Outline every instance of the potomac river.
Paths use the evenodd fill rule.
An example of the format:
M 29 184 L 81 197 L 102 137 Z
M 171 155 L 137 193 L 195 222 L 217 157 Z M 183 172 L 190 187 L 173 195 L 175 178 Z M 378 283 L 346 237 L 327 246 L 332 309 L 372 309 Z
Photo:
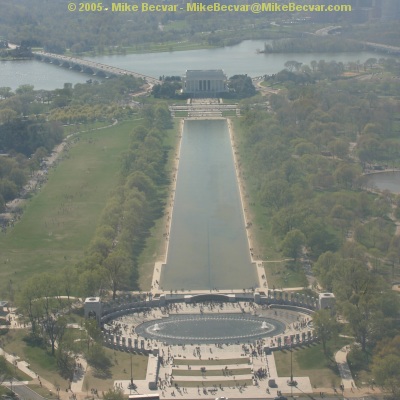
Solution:
M 246 40 L 237 45 L 221 48 L 168 52 L 105 56 L 89 57 L 84 58 L 105 64 L 137 72 L 157 78 L 163 75 L 183 75 L 186 69 L 223 69 L 228 77 L 237 74 L 247 74 L 252 77 L 276 73 L 283 69 L 286 61 L 293 60 L 307 64 L 314 60 L 318 61 L 323 59 L 327 61 L 335 60 L 345 63 L 352 61 L 358 61 L 363 62 L 369 58 L 376 57 L 376 53 L 368 52 L 350 53 L 319 53 L 257 54 L 257 50 L 263 50 L 265 41 L 261 40 Z M 91 77 L 88 75 L 34 60 L 28 61 L 0 61 L 0 87 L 7 86 L 14 90 L 22 84 L 31 84 L 37 89 L 51 90 L 63 87 L 64 83 L 83 83 Z

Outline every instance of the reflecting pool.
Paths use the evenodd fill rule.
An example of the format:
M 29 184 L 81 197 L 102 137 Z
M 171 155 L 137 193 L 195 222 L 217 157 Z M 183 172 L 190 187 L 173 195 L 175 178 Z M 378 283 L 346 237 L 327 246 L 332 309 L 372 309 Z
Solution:
M 186 120 L 184 125 L 179 164 L 167 259 L 167 263 L 162 270 L 160 286 L 163 290 L 238 289 L 258 287 L 256 268 L 251 262 L 241 201 L 235 170 L 232 149 L 226 120 Z

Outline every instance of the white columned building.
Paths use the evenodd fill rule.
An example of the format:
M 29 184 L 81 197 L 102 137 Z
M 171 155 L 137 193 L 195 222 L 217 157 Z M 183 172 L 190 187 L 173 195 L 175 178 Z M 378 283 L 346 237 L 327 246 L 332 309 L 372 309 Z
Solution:
M 191 94 L 194 97 L 215 97 L 219 93 L 228 92 L 227 82 L 227 78 L 223 71 L 224 70 L 187 70 L 183 78 L 183 93 Z

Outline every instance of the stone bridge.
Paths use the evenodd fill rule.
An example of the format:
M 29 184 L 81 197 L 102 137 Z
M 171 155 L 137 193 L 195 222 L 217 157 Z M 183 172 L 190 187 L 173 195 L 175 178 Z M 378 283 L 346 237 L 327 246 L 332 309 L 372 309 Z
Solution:
M 111 66 L 80 58 L 61 55 L 40 51 L 36 52 L 33 52 L 35 59 L 62 67 L 71 69 L 78 72 L 81 72 L 96 76 L 100 78 L 107 78 L 115 76 L 123 76 L 121 75 L 133 76 L 137 78 L 141 78 L 148 83 L 153 85 L 161 82 L 158 79 L 139 73 Z

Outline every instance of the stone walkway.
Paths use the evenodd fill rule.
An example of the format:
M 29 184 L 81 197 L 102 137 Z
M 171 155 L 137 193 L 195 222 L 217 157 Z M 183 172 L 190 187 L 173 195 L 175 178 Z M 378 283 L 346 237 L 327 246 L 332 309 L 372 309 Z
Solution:
M 228 398 L 274 398 L 278 391 L 290 395 L 291 389 L 287 383 L 290 377 L 278 377 L 275 362 L 274 355 L 252 357 L 244 354 L 242 345 L 225 345 L 220 348 L 213 345 L 206 345 L 186 346 L 168 346 L 163 349 L 165 355 L 170 354 L 171 361 L 160 367 L 159 376 L 163 381 L 169 381 L 174 371 L 189 369 L 187 365 L 175 365 L 172 360 L 182 360 L 189 364 L 191 371 L 196 371 L 202 366 L 198 363 L 200 359 L 193 356 L 193 352 L 198 349 L 204 360 L 204 367 L 209 371 L 227 368 L 232 373 L 228 376 L 204 376 L 200 374 L 192 377 L 184 376 L 174 376 L 174 380 L 180 382 L 182 386 L 179 392 L 174 386 L 158 389 L 161 399 L 169 399 L 180 398 L 185 399 L 202 398 L 213 399 L 219 396 L 224 396 Z M 297 389 L 293 387 L 293 394 L 300 394 L 301 392 L 312 393 L 313 389 L 309 377 L 294 377 L 298 384 Z M 251 384 L 253 371 L 257 371 L 260 368 L 267 369 L 268 373 L 264 379 L 258 379 L 256 385 Z M 136 393 L 144 394 L 152 392 L 148 389 L 147 380 L 139 381 L 134 380 L 137 386 Z M 129 380 L 116 381 L 115 386 L 123 389 L 125 394 L 133 393 L 129 388 Z M 223 359 L 227 364 L 210 364 L 209 357 L 217 361 Z M 184 381 L 196 381 L 193 387 L 183 387 Z M 225 382 L 232 385 L 220 387 L 209 382 L 220 382 Z M 233 373 L 239 369 L 249 369 L 249 373 L 245 370 L 243 376 Z M 275 379 L 276 387 L 269 388 L 268 383 L 269 379 Z M 237 364 L 239 359 L 244 360 L 245 364 Z M 245 385 L 240 385 L 239 382 L 249 382 Z

